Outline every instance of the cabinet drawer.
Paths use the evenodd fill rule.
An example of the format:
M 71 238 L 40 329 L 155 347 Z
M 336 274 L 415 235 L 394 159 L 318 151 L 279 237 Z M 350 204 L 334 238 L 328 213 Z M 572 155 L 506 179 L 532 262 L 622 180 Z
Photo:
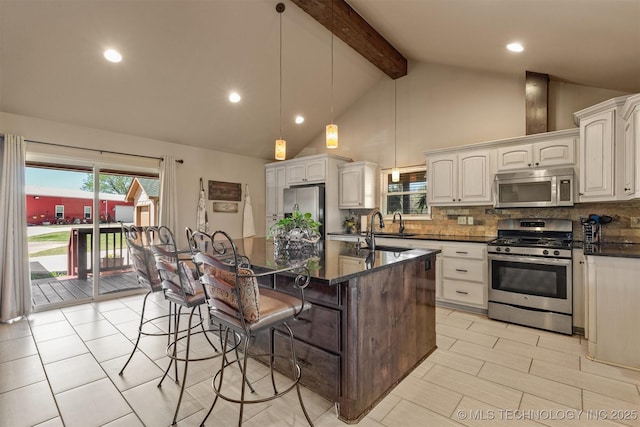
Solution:
M 339 291 L 340 287 L 336 285 L 328 285 L 311 280 L 311 281 L 304 291 L 305 299 L 307 299 L 311 302 L 329 303 L 337 306 L 339 303 Z M 293 279 L 288 277 L 277 275 L 275 288 L 280 291 L 290 294 L 299 298 L 300 296 L 300 290 L 295 287 Z
M 443 277 L 446 278 L 460 280 L 471 281 L 483 283 L 485 282 L 485 274 L 484 274 L 486 263 L 482 260 L 472 260 L 452 258 L 443 258 Z
M 341 361 L 341 357 L 307 344 L 296 339 L 295 342 L 295 350 L 297 359 L 301 369 L 301 378 L 300 383 L 317 393 L 331 401 L 337 401 L 340 395 Z M 289 355 L 289 338 L 276 332 L 275 337 L 275 350 L 277 355 Z M 287 376 L 291 378 L 291 364 L 282 357 L 276 357 L 275 364 L 276 369 Z
M 486 307 L 485 296 L 485 286 L 479 284 L 473 283 L 460 282 L 453 280 L 443 279 L 443 297 L 446 299 L 466 304 L 471 304 Z
M 300 315 L 298 319 L 287 322 L 297 339 L 303 340 L 321 348 L 335 352 L 340 352 L 340 336 L 341 324 L 340 311 L 317 305 L 313 305 L 310 310 Z
M 448 257 L 453 257 L 473 259 L 484 259 L 486 251 L 486 245 L 476 245 L 454 246 L 449 246 L 443 245 L 442 250 L 443 256 Z

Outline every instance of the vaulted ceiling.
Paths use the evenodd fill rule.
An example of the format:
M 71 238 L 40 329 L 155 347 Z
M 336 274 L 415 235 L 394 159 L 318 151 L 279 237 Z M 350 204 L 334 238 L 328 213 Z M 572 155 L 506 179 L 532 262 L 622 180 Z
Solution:
M 273 0 L 168 0 L 164 1 L 0 0 L 0 111 L 268 159 L 273 159 L 273 142 L 279 135 L 279 17 Z M 409 61 L 409 73 L 412 61 L 439 63 L 523 76 L 526 70 L 549 74 L 552 79 L 590 86 L 640 93 L 640 0 L 347 0 L 350 5 Z M 331 114 L 331 33 L 291 1 L 285 0 L 286 9 L 282 16 L 283 51 L 282 56 L 282 134 L 287 140 L 290 157 L 323 132 Z M 336 37 L 334 41 L 334 118 L 338 116 L 380 80 L 389 77 Z M 106 62 L 101 53 L 108 47 L 118 48 L 124 57 L 119 65 Z M 505 51 L 505 44 L 515 39 L 523 42 L 527 50 L 517 57 Z M 242 93 L 242 102 L 231 104 L 226 97 L 232 89 Z M 301 114 L 307 119 L 301 125 L 293 124 L 294 115 Z

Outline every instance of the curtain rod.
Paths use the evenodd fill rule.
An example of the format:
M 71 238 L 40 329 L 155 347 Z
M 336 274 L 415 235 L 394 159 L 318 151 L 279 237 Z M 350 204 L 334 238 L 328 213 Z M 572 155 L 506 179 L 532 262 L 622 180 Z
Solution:
M 105 153 L 123 155 L 144 158 L 154 159 L 162 161 L 163 159 L 159 157 L 150 156 L 133 154 L 126 153 L 114 151 L 95 149 L 83 147 L 79 147 L 66 145 L 47 142 L 33 140 L 29 140 L 25 139 L 26 142 L 33 143 L 41 144 L 60 147 L 92 151 L 101 153 Z M 184 159 L 176 159 L 176 163 L 184 164 Z

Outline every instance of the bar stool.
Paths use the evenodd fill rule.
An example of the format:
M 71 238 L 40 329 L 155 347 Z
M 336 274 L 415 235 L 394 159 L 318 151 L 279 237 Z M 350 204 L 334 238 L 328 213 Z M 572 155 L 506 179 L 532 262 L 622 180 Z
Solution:
M 143 302 L 138 329 L 138 333 L 134 347 L 129 357 L 120 371 L 118 375 L 122 376 L 126 367 L 127 367 L 137 349 L 142 336 L 167 336 L 169 345 L 169 332 L 148 332 L 143 329 L 149 323 L 166 317 L 171 319 L 173 304 L 169 304 L 169 314 L 159 316 L 145 320 L 145 311 L 148 297 L 155 292 L 159 292 L 163 290 L 161 280 L 158 273 L 153 255 L 150 250 L 148 237 L 154 235 L 155 228 L 151 227 L 140 229 L 134 225 L 126 226 L 121 221 L 122 234 L 126 243 L 132 264 L 136 273 L 138 283 L 147 290 Z
M 303 289 L 309 284 L 309 273 L 307 268 L 293 267 L 257 274 L 251 270 L 248 258 L 239 255 L 235 244 L 225 231 L 216 231 L 211 237 L 211 246 L 215 252 L 214 256 L 201 252 L 195 254 L 194 258 L 201 281 L 205 288 L 210 316 L 224 328 L 222 353 L 226 352 L 230 333 L 239 335 L 242 339 L 242 382 L 239 399 L 232 397 L 221 390 L 226 367 L 240 360 L 229 360 L 225 357 L 221 358 L 221 367 L 213 377 L 212 384 L 216 397 L 201 424 L 203 426 L 220 398 L 240 405 L 238 425 L 242 425 L 242 417 L 245 404 L 263 403 L 281 397 L 296 387 L 299 402 L 307 422 L 313 426 L 303 402 L 299 384 L 301 376 L 301 370 L 296 358 L 293 332 L 286 323 L 294 319 L 303 312 L 311 308 L 311 304 L 305 301 Z M 269 330 L 270 338 L 269 366 L 274 395 L 252 399 L 245 399 L 246 370 L 250 344 L 257 333 Z M 290 346 L 290 358 L 292 370 L 292 381 L 278 392 L 273 370 L 275 356 L 273 342 L 276 327 L 288 334 Z M 258 278 L 284 272 L 294 272 L 297 276 L 295 282 L 300 291 L 300 298 L 270 289 L 258 287 Z
M 170 229 L 161 225 L 157 230 L 157 235 L 154 243 L 150 247 L 155 259 L 155 264 L 159 274 L 166 299 L 175 305 L 178 309 L 174 316 L 173 335 L 173 340 L 168 344 L 166 352 L 172 362 L 184 362 L 184 368 L 179 397 L 172 422 L 175 426 L 184 392 L 189 363 L 199 361 L 208 360 L 222 355 L 210 339 L 203 325 L 202 314 L 200 308 L 205 302 L 205 292 L 197 277 L 197 273 L 190 267 L 191 260 L 186 261 L 183 256 L 191 252 L 178 250 L 173 234 Z M 202 333 L 215 352 L 211 355 L 195 358 L 190 357 L 191 336 Z M 179 337 L 180 328 L 179 324 L 182 308 L 189 309 L 188 326 L 183 330 L 187 333 Z M 186 338 L 186 346 L 184 358 L 177 355 L 177 349 L 178 343 Z M 199 316 L 197 321 L 201 326 L 202 331 L 192 332 L 194 327 L 193 318 L 197 309 Z M 170 363 L 158 385 L 160 387 L 168 373 L 171 363 Z

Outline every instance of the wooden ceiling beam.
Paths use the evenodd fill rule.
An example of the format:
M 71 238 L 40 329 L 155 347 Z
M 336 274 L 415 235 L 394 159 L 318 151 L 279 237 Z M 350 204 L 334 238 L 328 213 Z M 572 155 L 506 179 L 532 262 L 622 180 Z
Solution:
M 311 16 L 390 77 L 396 79 L 405 76 L 407 72 L 407 59 L 399 52 L 380 34 L 359 15 L 345 0 L 290 0 Z

